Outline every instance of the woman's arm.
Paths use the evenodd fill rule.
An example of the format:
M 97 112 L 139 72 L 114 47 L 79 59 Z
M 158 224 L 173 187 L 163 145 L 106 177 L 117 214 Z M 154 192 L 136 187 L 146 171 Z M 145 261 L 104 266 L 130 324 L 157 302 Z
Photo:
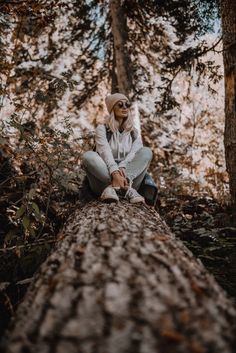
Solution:
M 142 138 L 138 131 L 138 130 L 135 129 L 135 140 L 134 140 L 130 151 L 127 155 L 125 159 L 119 163 L 119 168 L 126 168 L 127 163 L 128 163 L 134 158 L 135 154 L 139 149 L 143 147 L 143 145 Z
M 105 125 L 99 124 L 96 129 L 95 139 L 96 143 L 96 150 L 101 157 L 102 157 L 106 164 L 108 168 L 110 175 L 116 170 L 120 171 L 119 170 L 119 168 L 117 164 L 114 159 L 110 146 L 107 140 L 106 134 L 106 130 Z

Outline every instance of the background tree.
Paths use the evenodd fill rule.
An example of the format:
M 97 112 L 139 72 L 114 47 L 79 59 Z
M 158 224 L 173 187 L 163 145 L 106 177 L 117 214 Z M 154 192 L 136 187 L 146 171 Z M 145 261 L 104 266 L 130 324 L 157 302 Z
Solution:
M 236 2 L 227 0 L 220 2 L 221 8 L 221 12 L 223 36 L 223 52 L 225 76 L 225 132 L 224 136 L 225 154 L 227 170 L 229 174 L 229 180 L 232 203 L 232 205 L 236 216 Z
M 121 5 L 121 0 L 110 0 L 109 4 L 110 6 L 111 25 L 114 44 L 113 47 L 113 55 L 115 59 L 113 66 L 113 70 L 115 70 L 117 79 L 117 86 L 114 92 L 117 91 L 121 92 L 127 95 L 131 93 L 133 87 L 132 86 L 133 77 L 132 72 L 132 67 L 131 65 L 127 47 L 128 37 L 127 18 L 124 9 Z M 113 82 L 112 84 L 113 88 L 115 86 Z

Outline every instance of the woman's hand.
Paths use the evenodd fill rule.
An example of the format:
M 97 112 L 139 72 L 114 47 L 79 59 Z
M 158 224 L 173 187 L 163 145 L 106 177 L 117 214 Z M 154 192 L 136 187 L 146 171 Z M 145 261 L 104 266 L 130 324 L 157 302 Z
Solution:
M 126 169 L 123 167 L 119 167 L 119 170 L 122 176 L 126 178 Z
M 112 174 L 112 186 L 117 188 L 126 189 L 127 189 L 128 185 L 128 180 L 122 175 L 120 170 L 118 171 L 114 171 Z

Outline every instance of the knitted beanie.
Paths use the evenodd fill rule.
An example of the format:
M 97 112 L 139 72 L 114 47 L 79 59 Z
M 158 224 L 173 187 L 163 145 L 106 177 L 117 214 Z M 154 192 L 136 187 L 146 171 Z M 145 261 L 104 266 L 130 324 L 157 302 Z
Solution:
M 120 100 L 125 100 L 129 101 L 129 99 L 123 94 L 119 93 L 116 93 L 114 94 L 109 95 L 105 98 L 105 102 L 107 107 L 107 109 L 110 114 L 115 104 Z

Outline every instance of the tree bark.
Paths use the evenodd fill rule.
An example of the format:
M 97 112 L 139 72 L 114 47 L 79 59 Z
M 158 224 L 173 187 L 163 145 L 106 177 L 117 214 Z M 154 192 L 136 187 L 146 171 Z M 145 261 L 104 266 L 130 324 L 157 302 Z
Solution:
M 115 50 L 114 45 L 114 41 L 113 43 L 113 52 L 112 69 L 112 79 L 111 86 L 112 84 L 111 92 L 112 94 L 118 92 L 119 92 L 119 87 L 117 75 L 116 65 Z
M 203 266 L 182 243 L 174 236 L 155 210 L 145 205 L 132 205 L 122 199 L 118 204 L 104 204 L 97 201 L 91 201 L 71 216 L 58 237 L 58 242 L 55 249 L 38 271 L 12 321 L 9 331 L 2 342 L 0 351 L 6 353 L 30 352 L 35 353 L 149 353 L 208 353 L 233 353 L 235 345 L 235 329 L 236 315 L 235 308 L 231 301 Z
M 132 88 L 132 73 L 131 69 L 130 62 L 127 45 L 128 41 L 127 18 L 123 8 L 121 5 L 121 0 L 110 0 L 109 4 L 110 8 L 111 19 L 111 23 L 114 45 L 114 54 L 116 66 L 115 68 L 118 84 L 119 92 L 129 96 Z
M 229 181 L 230 191 L 233 209 L 236 215 L 236 2 L 231 0 L 221 0 L 221 12 L 223 36 L 223 51 L 225 78 L 225 124 L 224 141 L 226 162 L 226 166 L 229 177 Z

